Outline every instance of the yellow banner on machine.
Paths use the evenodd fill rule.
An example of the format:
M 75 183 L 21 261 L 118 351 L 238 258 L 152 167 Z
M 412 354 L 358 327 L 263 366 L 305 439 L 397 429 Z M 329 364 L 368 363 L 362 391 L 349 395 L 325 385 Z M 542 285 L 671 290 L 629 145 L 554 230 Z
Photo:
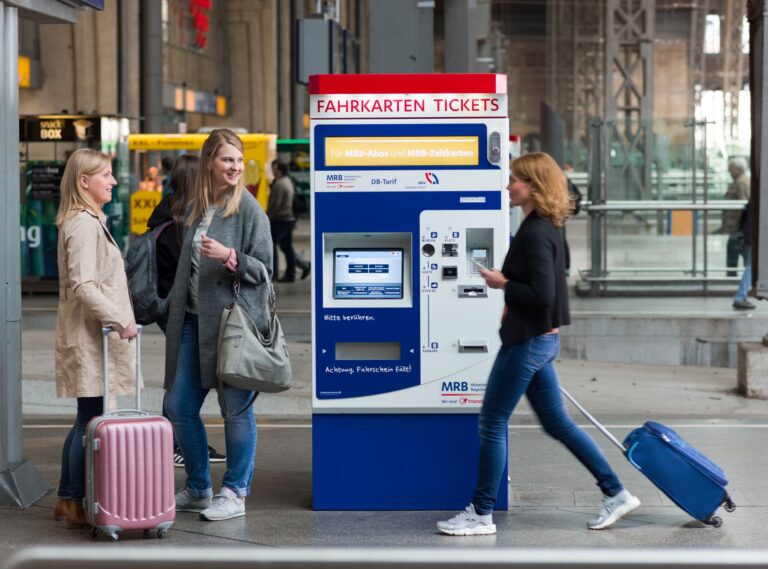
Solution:
M 479 144 L 477 136 L 432 136 L 428 137 L 406 136 L 397 137 L 326 137 L 325 142 L 325 166 L 473 166 L 479 164 Z

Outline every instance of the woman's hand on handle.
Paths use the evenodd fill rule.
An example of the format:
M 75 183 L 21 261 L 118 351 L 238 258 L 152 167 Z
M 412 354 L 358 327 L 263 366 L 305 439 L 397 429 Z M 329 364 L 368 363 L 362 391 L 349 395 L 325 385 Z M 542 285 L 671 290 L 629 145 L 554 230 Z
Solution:
M 122 329 L 119 333 L 120 339 L 127 339 L 130 343 L 138 334 L 138 330 L 135 321 L 132 321 L 129 325 Z
M 495 269 L 479 269 L 480 274 L 485 281 L 488 286 L 493 289 L 499 289 L 503 288 L 507 280 L 505 276 L 499 270 L 494 268 Z
M 204 234 L 201 235 L 201 255 L 224 262 L 228 260 L 230 256 L 230 248 L 226 247 L 214 239 L 211 238 Z

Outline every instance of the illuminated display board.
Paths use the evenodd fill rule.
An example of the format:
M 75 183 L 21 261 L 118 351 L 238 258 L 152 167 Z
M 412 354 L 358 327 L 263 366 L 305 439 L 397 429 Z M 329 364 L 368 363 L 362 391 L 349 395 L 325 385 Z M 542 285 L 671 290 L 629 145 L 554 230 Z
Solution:
M 479 142 L 477 136 L 398 136 L 394 137 L 325 137 L 325 160 L 327 166 L 457 166 L 475 166 L 479 164 Z

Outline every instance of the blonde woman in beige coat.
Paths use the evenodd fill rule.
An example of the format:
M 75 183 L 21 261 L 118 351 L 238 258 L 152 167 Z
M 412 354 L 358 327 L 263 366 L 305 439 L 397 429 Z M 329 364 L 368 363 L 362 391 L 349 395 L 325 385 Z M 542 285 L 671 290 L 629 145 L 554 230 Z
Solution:
M 58 244 L 59 292 L 56 341 L 56 380 L 58 397 L 77 397 L 77 416 L 63 447 L 61 475 L 55 514 L 56 519 L 67 518 L 68 527 L 84 527 L 88 524 L 81 504 L 84 495 L 85 461 L 82 439 L 88 420 L 103 413 L 102 402 L 103 392 L 101 327 L 111 325 L 118 333 L 109 336 L 109 355 L 110 393 L 114 395 L 135 393 L 135 345 L 131 342 L 137 334 L 122 255 L 106 226 L 102 206 L 111 201 L 112 189 L 117 183 L 112 174 L 110 157 L 96 150 L 79 149 L 68 159 L 61 185 L 61 199 L 56 222 L 59 232 Z

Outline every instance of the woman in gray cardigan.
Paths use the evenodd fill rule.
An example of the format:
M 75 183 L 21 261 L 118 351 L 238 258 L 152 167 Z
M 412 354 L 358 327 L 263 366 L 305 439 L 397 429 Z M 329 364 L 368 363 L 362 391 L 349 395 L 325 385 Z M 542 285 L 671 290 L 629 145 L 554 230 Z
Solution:
M 271 276 L 273 246 L 267 217 L 255 199 L 243 188 L 243 145 L 238 136 L 228 129 L 213 130 L 202 148 L 198 176 L 190 206 L 184 240 L 174 285 L 170 293 L 166 346 L 165 407 L 184 457 L 187 478 L 185 489 L 176 495 L 176 511 L 199 512 L 201 519 L 217 521 L 245 515 L 245 496 L 249 495 L 256 448 L 256 424 L 251 407 L 256 393 L 234 388 L 218 389 L 216 370 L 218 331 L 222 310 L 232 303 L 233 281 L 240 281 L 239 302 L 262 332 L 268 330 L 268 286 Z M 200 415 L 200 409 L 210 389 L 216 389 L 225 427 L 227 466 L 220 492 L 213 496 L 206 433 Z

